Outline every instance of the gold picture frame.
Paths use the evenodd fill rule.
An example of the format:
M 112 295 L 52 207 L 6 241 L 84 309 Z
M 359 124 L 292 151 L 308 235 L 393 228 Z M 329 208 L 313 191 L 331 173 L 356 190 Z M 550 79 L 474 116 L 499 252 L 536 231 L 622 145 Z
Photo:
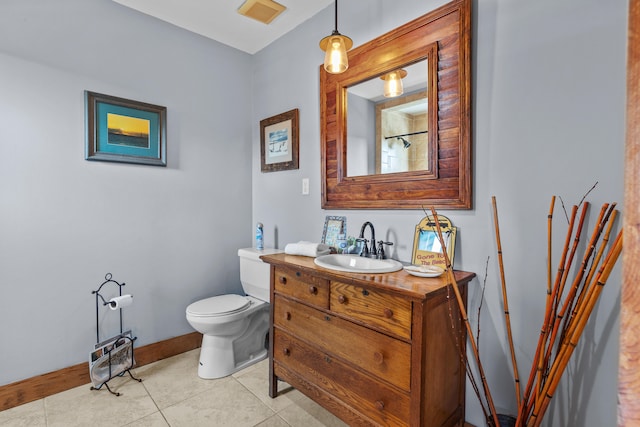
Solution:
M 425 216 L 416 227 L 413 248 L 412 263 L 416 265 L 427 266 L 438 266 L 446 269 L 446 264 L 434 219 L 432 216 Z M 451 222 L 446 216 L 438 215 L 439 224 L 443 238 L 444 238 L 448 256 L 453 267 L 455 249 L 456 234 L 457 228 L 453 227 Z
M 299 113 L 298 109 L 294 109 L 260 121 L 261 135 L 261 172 L 268 172 L 299 169 Z

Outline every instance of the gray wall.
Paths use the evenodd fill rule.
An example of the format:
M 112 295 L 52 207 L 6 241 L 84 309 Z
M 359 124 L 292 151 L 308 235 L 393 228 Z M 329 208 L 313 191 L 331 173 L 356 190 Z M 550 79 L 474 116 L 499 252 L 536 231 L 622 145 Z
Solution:
M 459 229 L 454 267 L 478 273 L 469 300 L 471 317 L 476 318 L 486 268 L 486 299 L 481 312 L 481 354 L 497 406 L 509 413 L 516 406 L 507 358 L 491 210 L 491 195 L 497 197 L 513 330 L 522 377 L 527 375 L 541 324 L 546 288 L 546 223 L 551 195 L 561 196 L 568 210 L 598 181 L 588 198 L 594 205 L 588 228 L 589 232 L 602 202 L 619 202 L 622 210 L 627 1 L 544 0 L 536 2 L 520 0 L 474 1 L 473 70 L 474 209 L 469 211 L 442 211 Z M 325 211 L 320 208 L 320 160 L 318 86 L 318 69 L 323 57 L 316 43 L 333 29 L 333 6 L 254 56 L 253 139 L 259 141 L 258 120 L 295 108 L 300 108 L 300 170 L 260 174 L 258 145 L 253 150 L 253 220 L 265 223 L 265 244 L 280 247 L 297 240 L 320 240 L 325 215 L 347 215 L 349 234 L 356 235 L 363 221 L 373 221 L 378 236 L 394 242 L 393 257 L 410 261 L 414 228 L 424 215 L 422 211 Z M 547 425 L 595 426 L 616 425 L 616 404 L 620 271 L 618 266 L 609 282 L 567 375 L 547 414 Z M 352 0 L 340 3 L 339 31 L 353 38 L 355 47 L 428 11 L 446 1 L 388 0 Z M 467 421 L 483 426 L 483 417 L 471 388 L 467 390 Z M 563 236 L 566 223 L 557 200 L 555 236 Z M 301 179 L 310 178 L 311 195 L 301 196 Z
M 0 385 L 87 361 L 95 339 L 95 299 L 91 294 L 111 271 L 115 280 L 127 283 L 123 290 L 134 295 L 134 306 L 124 310 L 125 327 L 131 327 L 143 345 L 192 332 L 184 315 L 187 304 L 203 297 L 228 292 L 241 292 L 236 248 L 251 246 L 251 176 L 247 167 L 251 154 L 251 56 L 121 6 L 109 0 L 20 1 L 6 0 L 0 6 L 0 285 L 3 295 L 0 301 Z M 168 107 L 168 164 L 167 168 L 84 161 L 84 89 Z M 102 338 L 115 331 L 109 323 L 117 312 L 101 320 Z

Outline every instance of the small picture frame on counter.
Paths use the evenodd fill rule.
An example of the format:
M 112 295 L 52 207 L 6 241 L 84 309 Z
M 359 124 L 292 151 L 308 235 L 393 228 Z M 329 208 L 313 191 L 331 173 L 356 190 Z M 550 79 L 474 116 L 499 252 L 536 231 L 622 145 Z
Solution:
M 346 235 L 347 225 L 347 221 L 346 216 L 326 216 L 323 229 L 322 239 L 321 243 L 325 244 L 329 246 L 337 248 L 338 246 L 339 240 L 343 240 Z M 339 238 L 342 236 L 342 239 Z

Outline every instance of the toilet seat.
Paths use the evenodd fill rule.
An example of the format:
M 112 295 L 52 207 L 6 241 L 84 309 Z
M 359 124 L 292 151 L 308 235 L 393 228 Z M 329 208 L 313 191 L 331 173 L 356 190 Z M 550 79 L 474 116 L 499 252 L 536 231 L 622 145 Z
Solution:
M 251 304 L 250 300 L 248 298 L 235 294 L 227 294 L 208 298 L 195 302 L 188 306 L 186 311 L 188 315 L 196 317 L 213 317 L 224 316 L 241 312 L 249 308 Z

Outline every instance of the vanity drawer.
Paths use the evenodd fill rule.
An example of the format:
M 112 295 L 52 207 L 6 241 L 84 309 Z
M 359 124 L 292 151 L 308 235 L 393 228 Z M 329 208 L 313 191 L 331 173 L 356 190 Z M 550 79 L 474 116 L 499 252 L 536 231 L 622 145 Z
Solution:
M 318 278 L 296 270 L 279 267 L 275 269 L 274 283 L 275 291 L 282 294 L 287 295 L 315 306 L 325 309 L 329 309 L 329 280 Z
M 400 297 L 332 280 L 331 285 L 330 310 L 334 312 L 347 316 L 384 332 L 388 332 L 407 339 L 411 339 L 411 324 L 412 306 L 411 301 Z
M 387 382 L 408 391 L 410 387 L 411 367 L 411 346 L 407 343 L 333 315 L 323 312 L 276 295 L 274 301 L 274 325 L 307 342 L 315 342 L 325 351 L 353 364 Z
M 275 371 L 278 375 L 278 365 L 285 367 L 289 370 L 297 373 L 324 390 L 334 397 L 347 404 L 356 410 L 365 414 L 376 422 L 385 425 L 408 425 L 408 418 L 410 411 L 410 400 L 408 394 L 378 381 L 371 377 L 356 370 L 326 353 L 276 328 L 274 332 L 274 351 Z

